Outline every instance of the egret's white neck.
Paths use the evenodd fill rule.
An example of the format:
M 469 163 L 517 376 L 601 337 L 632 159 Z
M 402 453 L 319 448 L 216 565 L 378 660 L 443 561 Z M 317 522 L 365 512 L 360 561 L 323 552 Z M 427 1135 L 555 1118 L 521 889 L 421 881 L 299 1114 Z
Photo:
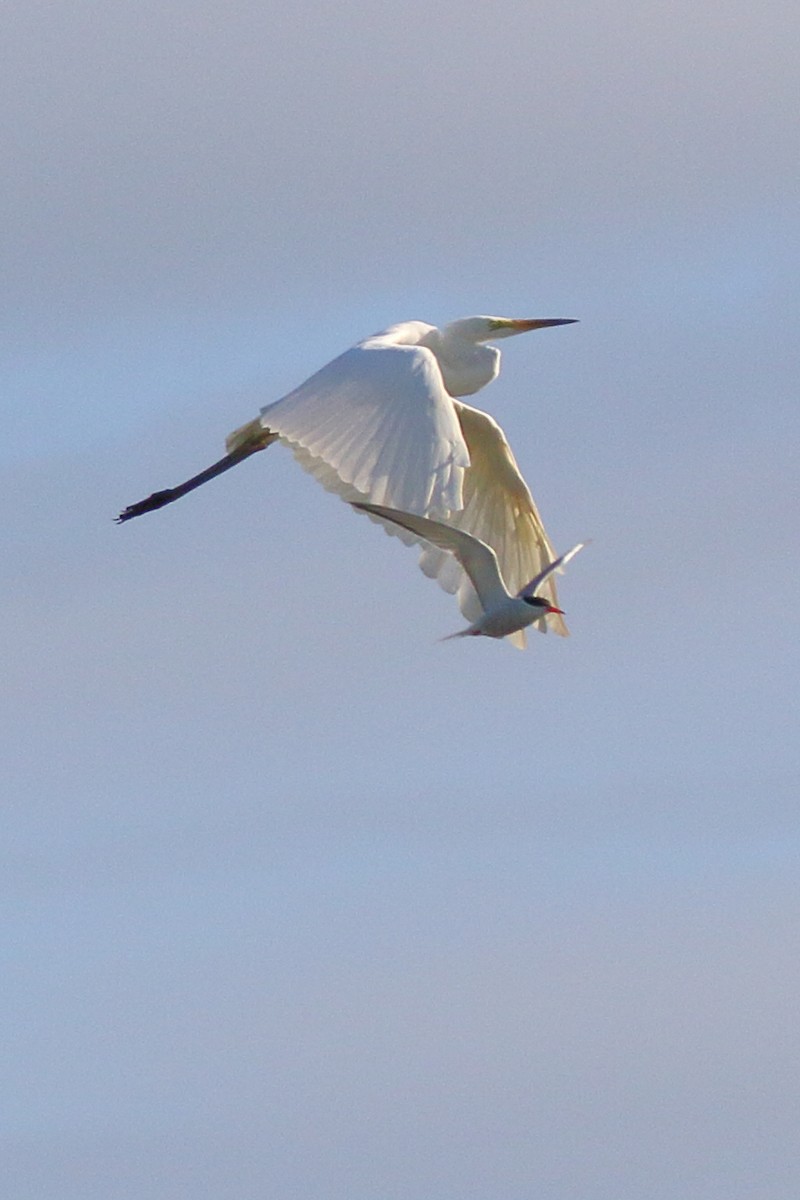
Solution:
M 473 395 L 497 376 L 500 363 L 500 352 L 496 347 L 477 343 L 450 327 L 443 330 L 435 328 L 421 340 L 421 344 L 427 346 L 437 358 L 446 390 L 453 397 Z

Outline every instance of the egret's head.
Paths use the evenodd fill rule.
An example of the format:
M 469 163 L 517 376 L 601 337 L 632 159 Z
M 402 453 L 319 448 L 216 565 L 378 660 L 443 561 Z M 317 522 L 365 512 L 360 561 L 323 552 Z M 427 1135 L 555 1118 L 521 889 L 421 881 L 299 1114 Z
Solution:
M 460 319 L 446 326 L 444 332 L 474 343 L 486 342 L 532 330 L 576 322 L 572 319 L 514 319 L 486 316 L 478 316 Z

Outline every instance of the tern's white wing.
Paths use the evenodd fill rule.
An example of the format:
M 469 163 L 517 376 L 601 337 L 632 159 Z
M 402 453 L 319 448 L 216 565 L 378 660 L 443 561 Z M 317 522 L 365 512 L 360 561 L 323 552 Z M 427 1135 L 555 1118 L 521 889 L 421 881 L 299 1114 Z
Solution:
M 541 594 L 544 590 L 542 586 L 552 573 L 559 570 L 564 566 L 581 550 L 589 543 L 583 542 L 577 544 L 569 550 L 551 562 L 516 594 L 520 597 L 530 596 Z
M 463 476 L 470 459 L 452 399 L 445 390 L 437 361 L 432 352 L 423 346 L 396 344 L 385 334 L 359 344 L 332 361 L 287 396 L 262 410 L 261 425 L 291 447 L 300 464 L 328 488 L 348 500 L 364 499 L 403 510 L 442 512 L 461 509 Z
M 488 545 L 464 531 L 431 519 L 381 506 L 353 501 L 353 507 L 406 530 L 455 556 L 471 580 L 482 608 L 480 615 L 498 606 L 508 599 L 509 594 L 503 582 L 494 550 Z
M 453 401 L 469 452 L 471 464 L 464 477 L 463 508 L 445 515 L 448 522 L 482 540 L 495 550 L 502 576 L 512 595 L 556 556 L 547 536 L 536 506 L 502 430 L 491 416 L 460 401 Z M 474 591 L 451 556 L 429 548 L 422 555 L 420 564 L 425 573 L 437 579 L 446 590 L 457 592 L 461 611 L 468 621 L 473 622 L 481 615 Z M 553 606 L 558 606 L 555 582 L 550 578 L 542 589 L 542 594 Z M 563 619 L 554 613 L 548 620 L 551 629 L 563 636 L 568 632 Z M 521 631 L 511 639 L 520 647 L 525 646 L 525 632 Z

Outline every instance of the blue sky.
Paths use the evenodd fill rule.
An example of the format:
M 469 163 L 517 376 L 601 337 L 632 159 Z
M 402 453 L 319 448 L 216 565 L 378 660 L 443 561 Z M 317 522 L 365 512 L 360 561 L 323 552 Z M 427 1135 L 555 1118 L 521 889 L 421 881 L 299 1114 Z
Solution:
M 781 3 L 587 3 L 574 10 L 511 2 L 495 12 L 469 5 L 253 4 L 10 4 L 6 11 L 2 222 L 5 339 L 3 472 L 4 882 L 5 1170 L 14 1200 L 150 1200 L 325 1196 L 331 1200 L 720 1200 L 796 1198 L 798 850 L 797 422 L 797 9 Z M 536 638 L 525 655 L 497 643 L 437 643 L 462 622 L 453 602 L 416 570 L 414 554 L 358 519 L 274 448 L 162 513 L 117 528 L 119 508 L 214 461 L 227 433 L 357 339 L 398 319 L 444 321 L 473 313 L 578 317 L 581 324 L 504 343 L 503 373 L 480 400 L 503 423 L 557 547 L 593 538 L 560 586 L 573 636 Z

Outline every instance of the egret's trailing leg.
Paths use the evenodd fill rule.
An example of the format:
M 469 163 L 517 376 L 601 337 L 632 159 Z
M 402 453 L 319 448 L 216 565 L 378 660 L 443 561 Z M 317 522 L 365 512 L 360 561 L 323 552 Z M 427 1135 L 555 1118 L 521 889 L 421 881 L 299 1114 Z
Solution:
M 251 455 L 268 447 L 277 439 L 277 435 L 264 428 L 259 419 L 255 419 L 236 430 L 226 438 L 226 446 L 228 453 L 220 460 L 180 485 L 153 493 L 148 498 L 127 507 L 116 519 L 117 523 L 122 523 L 132 518 L 160 508 L 178 499 L 206 482 L 230 469 Z

